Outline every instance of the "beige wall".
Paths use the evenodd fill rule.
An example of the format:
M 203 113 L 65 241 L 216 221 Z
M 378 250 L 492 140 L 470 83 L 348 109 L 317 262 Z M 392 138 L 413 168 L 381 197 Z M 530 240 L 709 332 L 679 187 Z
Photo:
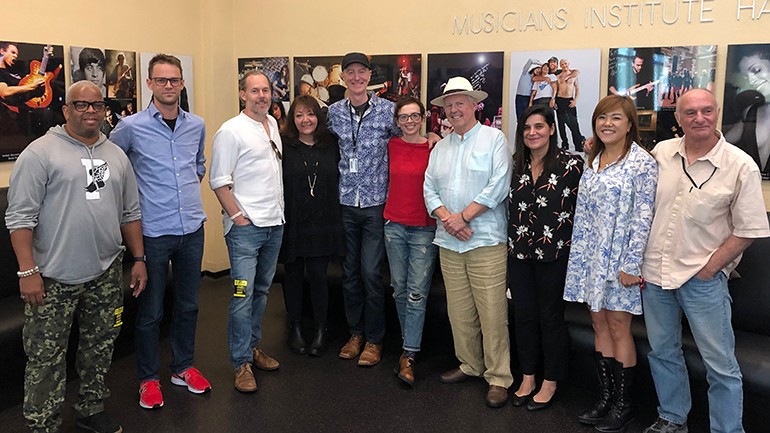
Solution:
M 718 45 L 717 92 L 721 95 L 728 44 L 770 42 L 766 28 L 770 22 L 770 12 L 753 21 L 750 11 L 744 10 L 740 22 L 736 18 L 738 4 L 749 5 L 753 0 L 703 0 L 703 5 L 714 10 L 703 15 L 712 23 L 700 23 L 701 0 L 689 4 L 678 0 L 659 0 L 652 25 L 646 7 L 642 26 L 638 20 L 638 7 L 634 10 L 631 24 L 626 18 L 627 9 L 623 9 L 623 22 L 616 28 L 585 28 L 584 9 L 591 6 L 598 8 L 625 3 L 601 0 L 570 0 L 530 2 L 505 0 L 477 2 L 455 0 L 414 2 L 406 4 L 341 0 L 334 2 L 267 2 L 260 0 L 170 0 L 164 1 L 137 0 L 127 3 L 100 3 L 96 14 L 93 6 L 72 2 L 47 2 L 44 8 L 27 3 L 18 3 L 15 18 L 4 23 L 0 37 L 27 42 L 47 42 L 142 51 L 164 51 L 192 55 L 194 59 L 196 109 L 206 120 L 209 139 L 223 121 L 237 113 L 235 76 L 238 56 L 332 55 L 354 50 L 375 54 L 464 52 L 479 51 L 519 51 L 537 49 L 602 48 L 603 71 L 607 69 L 607 48 L 625 46 Z M 502 15 L 511 12 L 504 24 L 510 29 L 521 14 L 525 16 L 531 11 L 548 13 L 565 8 L 566 27 L 562 30 L 536 30 L 530 27 L 523 31 L 452 35 L 453 18 L 488 13 Z M 229 267 L 221 230 L 219 205 L 205 183 L 202 188 L 204 203 L 209 219 L 203 269 L 217 272 Z M 0 185 L 7 185 L 12 163 L 1 163 L 0 168 Z M 675 5 L 679 8 L 678 22 L 671 25 L 663 24 L 661 17 L 663 4 L 667 7 L 667 20 L 673 20 Z M 46 24 L 36 28 L 28 24 L 42 19 Z M 691 22 L 687 22 L 688 8 L 692 5 Z M 607 86 L 604 75 L 601 88 Z M 756 15 L 763 1 L 758 1 Z M 507 95 L 503 107 L 508 107 Z

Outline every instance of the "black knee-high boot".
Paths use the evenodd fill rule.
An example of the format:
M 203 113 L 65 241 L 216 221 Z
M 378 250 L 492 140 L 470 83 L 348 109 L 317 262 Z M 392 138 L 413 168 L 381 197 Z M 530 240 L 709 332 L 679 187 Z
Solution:
M 584 424 L 591 425 L 596 425 L 609 413 L 612 401 L 613 379 L 611 364 L 610 362 L 611 358 L 606 358 L 599 352 L 595 352 L 594 356 L 599 382 L 599 400 L 589 409 L 579 415 L 579 421 Z
M 633 414 L 631 408 L 631 388 L 633 380 L 635 367 L 624 368 L 621 362 L 611 360 L 614 383 L 614 393 L 612 405 L 609 412 L 594 428 L 601 433 L 620 433 L 624 431 L 629 423 L 633 420 Z

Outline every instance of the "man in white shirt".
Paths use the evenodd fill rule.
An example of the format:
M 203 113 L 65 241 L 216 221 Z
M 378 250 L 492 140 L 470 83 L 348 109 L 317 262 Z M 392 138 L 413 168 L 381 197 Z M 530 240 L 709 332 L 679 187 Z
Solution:
M 659 401 L 657 421 L 644 433 L 687 433 L 686 421 L 691 407 L 691 396 L 681 339 L 683 312 L 707 371 L 711 432 L 742 432 L 742 377 L 735 355 L 735 338 L 731 323 L 731 301 L 727 285 L 728 274 L 737 266 L 743 252 L 755 238 L 770 236 L 762 194 L 759 168 L 750 156 L 726 141 L 716 127 L 719 111 L 715 96 L 707 90 L 695 89 L 684 94 L 679 100 L 675 115 L 685 134 L 683 138 L 676 138 L 659 143 L 652 152 L 658 164 L 659 174 L 653 223 L 645 252 L 642 272 L 648 287 L 642 292 L 646 327 L 651 350 L 648 357 Z
M 275 272 L 283 235 L 284 211 L 282 172 L 282 145 L 276 120 L 268 114 L 271 103 L 272 88 L 268 77 L 261 72 L 249 71 L 239 82 L 239 96 L 246 106 L 240 114 L 224 123 L 214 136 L 210 176 L 210 184 L 225 212 L 223 218 L 225 237 L 230 259 L 233 294 L 229 308 L 228 339 L 232 365 L 235 370 L 235 388 L 242 392 L 254 392 L 258 389 L 250 364 L 262 370 L 276 370 L 280 364 L 258 348 L 262 333 L 261 324 L 267 301 L 268 292 Z

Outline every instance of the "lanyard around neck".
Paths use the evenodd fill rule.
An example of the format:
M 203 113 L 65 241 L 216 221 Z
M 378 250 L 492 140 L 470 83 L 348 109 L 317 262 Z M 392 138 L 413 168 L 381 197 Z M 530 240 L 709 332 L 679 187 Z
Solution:
M 690 181 L 692 185 L 690 192 L 693 188 L 697 189 L 701 189 L 714 175 L 718 168 L 715 166 L 710 176 L 703 182 L 699 185 L 696 183 L 689 173 L 686 168 L 685 161 L 685 157 L 680 154 L 681 163 L 682 169 L 685 174 Z

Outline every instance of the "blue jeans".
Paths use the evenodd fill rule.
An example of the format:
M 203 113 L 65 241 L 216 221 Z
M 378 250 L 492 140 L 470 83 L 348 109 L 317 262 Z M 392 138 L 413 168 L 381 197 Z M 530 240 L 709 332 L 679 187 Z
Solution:
M 433 242 L 436 230 L 436 226 L 428 226 L 422 227 L 405 225 L 391 221 L 386 221 L 384 226 L 385 244 L 391 275 L 391 284 L 394 290 L 394 297 L 401 327 L 403 343 L 403 349 L 415 352 L 420 351 L 426 307 L 429 292 L 438 248 Z
M 204 230 L 202 225 L 197 231 L 184 235 L 166 235 L 158 237 L 143 237 L 148 281 L 145 289 L 138 298 L 138 307 L 135 338 L 138 375 L 140 381 L 157 380 L 160 363 L 159 352 L 159 330 L 163 317 L 164 299 L 169 263 L 171 262 L 174 284 L 174 297 L 170 337 L 172 353 L 172 362 L 169 367 L 172 373 L 177 374 L 193 366 L 194 349 L 197 319 L 202 257 L 204 248 Z
M 250 224 L 243 226 L 234 225 L 225 236 L 231 267 L 230 274 L 233 281 L 233 294 L 229 306 L 228 340 L 232 366 L 236 368 L 253 360 L 251 349 L 258 346 L 262 336 L 262 320 L 266 306 L 268 294 L 275 272 L 283 234 L 283 226 L 259 227 Z
M 651 350 L 648 357 L 659 401 L 658 413 L 661 418 L 680 424 L 686 422 L 691 406 L 691 399 L 688 375 L 682 350 L 681 336 L 682 332 L 682 312 L 686 316 L 696 344 L 706 367 L 709 386 L 708 394 L 711 431 L 730 433 L 743 432 L 742 422 L 743 406 L 742 377 L 735 355 L 735 340 L 731 322 L 731 299 L 729 295 L 726 276 L 721 271 L 710 281 L 703 281 L 693 277 L 677 290 L 664 290 L 659 286 L 648 283 L 646 289 L 642 291 L 645 321 Z
M 354 335 L 363 335 L 368 342 L 380 344 L 384 338 L 385 330 L 385 292 L 381 272 L 381 267 L 384 256 L 384 220 L 383 215 L 384 205 L 365 208 L 341 206 L 341 214 L 346 246 L 346 253 L 343 264 L 343 290 L 346 316 L 350 333 Z

